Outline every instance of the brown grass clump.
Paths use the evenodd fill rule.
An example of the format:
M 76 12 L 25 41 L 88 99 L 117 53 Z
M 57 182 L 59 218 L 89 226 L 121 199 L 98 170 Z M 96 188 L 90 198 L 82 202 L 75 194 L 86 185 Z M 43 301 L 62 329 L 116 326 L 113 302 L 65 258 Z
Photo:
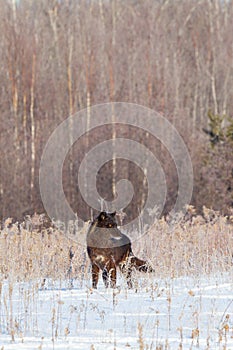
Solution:
M 158 275 L 176 277 L 186 275 L 206 274 L 228 270 L 232 267 L 233 257 L 233 226 L 228 217 L 222 216 L 217 212 L 203 208 L 204 216 L 192 216 L 187 219 L 179 220 L 179 218 L 170 222 L 164 218 L 158 220 L 142 238 L 134 244 L 134 249 L 136 254 L 143 254 L 149 258 Z
M 34 226 L 12 224 L 11 220 L 7 218 L 0 233 L 0 275 L 4 278 L 9 278 L 14 281 L 28 280 L 38 278 L 43 280 L 48 277 L 54 279 L 60 279 L 77 277 L 81 276 L 81 271 L 85 270 L 85 248 L 78 245 L 75 241 L 70 239 L 63 233 L 53 226 L 45 228 L 36 225 Z

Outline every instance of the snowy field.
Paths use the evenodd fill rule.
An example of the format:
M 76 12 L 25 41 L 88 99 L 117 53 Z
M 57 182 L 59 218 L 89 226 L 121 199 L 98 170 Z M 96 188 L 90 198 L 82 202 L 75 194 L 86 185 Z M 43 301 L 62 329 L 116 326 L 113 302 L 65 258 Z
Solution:
M 119 278 L 119 287 L 114 290 L 104 288 L 103 283 L 99 282 L 98 290 L 92 290 L 89 285 L 90 281 L 86 281 L 81 285 L 75 280 L 71 289 L 67 282 L 57 282 L 47 281 L 42 289 L 40 282 L 33 281 L 29 283 L 16 283 L 12 284 L 4 282 L 1 286 L 0 323 L 0 350 L 33 349 L 92 349 L 159 349 L 218 349 L 233 350 L 233 286 L 232 273 L 205 277 L 166 279 L 159 280 L 151 276 L 138 275 L 137 286 L 129 291 L 124 284 L 124 280 Z

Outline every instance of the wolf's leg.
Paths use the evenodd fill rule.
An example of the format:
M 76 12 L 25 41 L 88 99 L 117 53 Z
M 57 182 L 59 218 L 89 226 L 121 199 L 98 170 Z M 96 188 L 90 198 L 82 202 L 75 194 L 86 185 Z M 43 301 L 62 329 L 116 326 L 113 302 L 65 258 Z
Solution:
M 132 270 L 130 266 L 127 268 L 126 278 L 128 287 L 128 288 L 132 289 L 133 285 L 132 284 Z
M 106 287 L 107 289 L 110 285 L 111 288 L 115 288 L 116 286 L 116 267 L 114 261 L 110 260 L 109 260 L 106 265 L 104 269 L 103 270 L 102 276 Z
M 106 288 L 108 288 L 109 284 L 109 279 L 108 272 L 106 268 L 106 266 L 103 270 L 102 275 L 103 280 Z
M 92 287 L 96 289 L 97 287 L 99 275 L 99 268 L 96 264 L 92 264 Z
M 127 261 L 119 265 L 122 272 L 126 279 L 128 287 L 129 288 L 131 289 L 133 287 L 132 282 L 132 269 L 129 258 Z
M 115 288 L 116 286 L 116 267 L 114 263 L 111 266 L 111 267 L 109 271 L 110 277 L 110 282 L 111 280 L 110 284 L 111 288 Z

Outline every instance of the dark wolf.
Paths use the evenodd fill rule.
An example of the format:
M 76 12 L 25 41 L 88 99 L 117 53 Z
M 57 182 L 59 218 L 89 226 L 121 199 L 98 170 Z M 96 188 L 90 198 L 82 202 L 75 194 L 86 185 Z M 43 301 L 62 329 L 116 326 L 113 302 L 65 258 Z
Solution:
M 94 219 L 89 228 L 87 235 L 87 250 L 92 266 L 92 287 L 97 288 L 100 270 L 102 270 L 102 275 L 105 286 L 115 288 L 116 284 L 116 269 L 118 265 L 122 272 L 126 277 L 127 283 L 129 288 L 132 288 L 132 282 L 131 277 L 133 269 L 144 272 L 153 272 L 153 268 L 145 261 L 135 257 L 132 251 L 130 239 L 117 228 L 116 216 L 116 212 L 112 213 L 108 213 L 103 211 Z

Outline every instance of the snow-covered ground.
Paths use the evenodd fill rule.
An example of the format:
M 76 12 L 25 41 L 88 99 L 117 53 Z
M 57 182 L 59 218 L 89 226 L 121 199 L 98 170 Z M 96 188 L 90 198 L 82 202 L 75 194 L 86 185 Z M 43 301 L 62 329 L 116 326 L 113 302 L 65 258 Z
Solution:
M 1 294 L 0 315 L 0 349 L 4 350 L 23 349 L 83 349 L 112 349 L 172 349 L 222 349 L 233 350 L 233 288 L 232 273 L 209 277 L 161 279 L 139 275 L 137 288 L 129 290 L 125 287 L 123 280 L 119 279 L 119 288 L 113 290 L 104 288 L 102 282 L 99 282 L 98 290 L 92 290 L 89 286 L 89 281 L 81 285 L 75 280 L 71 290 L 66 282 L 61 283 L 48 281 L 42 289 L 39 282 L 33 281 L 29 283 L 17 283 L 13 284 L 4 282 L 0 290 Z

